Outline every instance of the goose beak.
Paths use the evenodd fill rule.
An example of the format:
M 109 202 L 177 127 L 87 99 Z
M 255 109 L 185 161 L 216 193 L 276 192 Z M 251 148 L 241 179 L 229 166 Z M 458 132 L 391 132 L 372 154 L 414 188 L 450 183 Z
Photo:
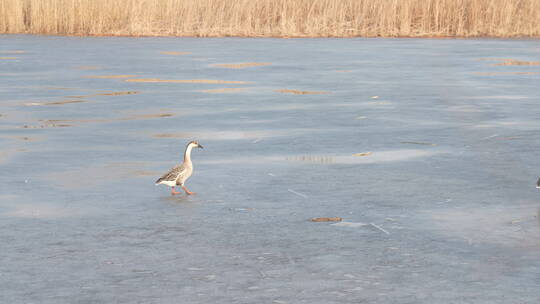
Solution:
M 198 145 L 197 147 L 203 149 L 203 146 L 199 144 Z

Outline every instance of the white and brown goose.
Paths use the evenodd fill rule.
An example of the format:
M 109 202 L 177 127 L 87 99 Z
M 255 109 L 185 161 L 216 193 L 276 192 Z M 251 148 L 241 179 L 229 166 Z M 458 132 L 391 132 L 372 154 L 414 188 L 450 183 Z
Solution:
M 193 165 L 191 159 L 191 152 L 193 148 L 202 148 L 204 147 L 195 141 L 190 141 L 187 146 L 184 155 L 184 159 L 183 163 L 174 167 L 156 181 L 156 185 L 163 184 L 171 187 L 171 194 L 173 195 L 182 193 L 175 191 L 175 186 L 180 186 L 188 195 L 195 194 L 195 193 L 189 191 L 184 185 L 187 179 L 192 175 L 193 171 Z

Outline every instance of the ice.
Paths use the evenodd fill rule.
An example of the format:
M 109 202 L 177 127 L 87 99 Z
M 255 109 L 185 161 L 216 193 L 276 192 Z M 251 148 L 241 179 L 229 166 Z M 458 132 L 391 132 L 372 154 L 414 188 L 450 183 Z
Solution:
M 100 38 L 0 35 L 0 51 L 21 50 L 17 60 L 0 61 L 0 303 L 424 303 L 472 303 L 479 304 L 540 303 L 540 194 L 535 184 L 539 176 L 540 118 L 538 66 L 496 66 L 480 58 L 507 58 L 524 61 L 540 61 L 539 40 L 445 39 L 378 39 Z M 170 188 L 153 186 L 156 179 L 181 160 L 184 147 L 189 140 L 197 140 L 206 148 L 192 152 L 194 174 L 185 185 L 198 195 L 170 197 Z M 313 223 L 310 218 L 339 217 L 344 221 Z

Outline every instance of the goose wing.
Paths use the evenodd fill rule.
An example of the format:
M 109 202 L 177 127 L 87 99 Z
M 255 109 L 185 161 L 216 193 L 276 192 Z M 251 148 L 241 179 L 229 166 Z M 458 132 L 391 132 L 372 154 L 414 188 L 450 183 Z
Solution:
M 185 166 L 181 165 L 177 165 L 171 169 L 161 177 L 155 182 L 157 184 L 163 181 L 173 181 L 177 179 L 179 175 L 181 175 L 185 170 Z

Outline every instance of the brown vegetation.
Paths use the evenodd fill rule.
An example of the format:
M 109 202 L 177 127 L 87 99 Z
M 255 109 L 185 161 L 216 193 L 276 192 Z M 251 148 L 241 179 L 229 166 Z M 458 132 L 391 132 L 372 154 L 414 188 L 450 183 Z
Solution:
M 78 99 L 68 99 L 70 100 L 65 100 L 46 102 L 32 102 L 26 103 L 23 105 L 28 106 L 39 106 L 58 105 L 69 104 L 73 103 L 77 103 L 86 102 L 86 100 Z
M 498 66 L 506 66 L 515 65 L 519 66 L 534 65 L 540 65 L 540 62 L 538 61 L 522 61 L 518 60 L 508 59 L 509 60 L 504 60 L 503 62 L 496 64 L 493 65 Z
M 123 81 L 129 82 L 133 82 L 156 83 L 194 83 L 217 84 L 244 84 L 248 82 L 243 81 L 232 81 L 222 80 L 200 79 L 178 80 L 170 80 L 154 78 L 136 78 L 134 79 L 127 79 Z
M 330 92 L 322 91 L 305 91 L 286 89 L 281 89 L 279 90 L 275 90 L 275 92 L 283 93 L 288 94 L 302 95 L 313 94 L 327 94 Z
M 362 153 L 356 153 L 352 155 L 354 156 L 369 156 L 373 153 L 371 152 L 360 152 Z
M 77 35 L 179 36 L 215 37 L 220 36 L 283 37 L 466 37 L 490 36 L 497 37 L 540 37 L 540 1 L 536 0 L 248 0 L 227 1 L 223 0 L 91 0 L 1 0 L 0 5 L 0 33 L 23 33 Z
M 340 217 L 321 217 L 317 218 L 312 218 L 311 221 L 314 222 L 341 222 L 342 220 L 342 218 Z
M 74 99 L 70 100 L 66 100 L 50 102 L 39 104 L 30 104 L 33 105 L 62 105 L 66 104 L 79 103 L 86 102 L 86 100 L 78 99 Z
M 41 106 L 60 105 L 76 103 L 89 102 L 83 98 L 98 96 L 113 96 L 128 95 L 139 94 L 139 91 L 120 91 L 118 92 L 109 92 L 99 93 L 88 95 L 66 96 L 64 97 L 68 99 L 58 101 L 44 102 L 35 102 L 25 103 L 26 106 Z
M 111 96 L 130 95 L 138 94 L 141 92 L 137 91 L 120 91 L 116 92 L 109 92 L 99 93 L 87 95 L 67 96 L 65 97 L 68 98 L 85 98 L 97 96 Z

